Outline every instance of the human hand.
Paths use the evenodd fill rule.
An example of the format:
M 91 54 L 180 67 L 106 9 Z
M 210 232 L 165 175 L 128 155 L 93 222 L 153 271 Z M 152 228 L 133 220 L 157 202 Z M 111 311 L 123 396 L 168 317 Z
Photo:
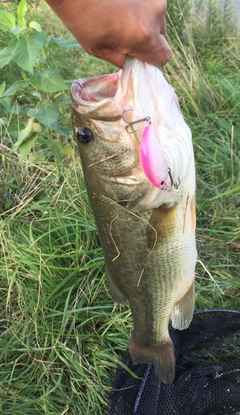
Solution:
M 171 50 L 165 38 L 166 30 L 166 0 L 60 0 L 46 0 L 51 7 L 69 30 L 82 46 L 85 51 L 94 56 L 105 60 L 119 67 L 123 67 L 126 55 L 134 57 L 147 62 L 156 66 L 164 66 L 170 58 L 171 54 Z

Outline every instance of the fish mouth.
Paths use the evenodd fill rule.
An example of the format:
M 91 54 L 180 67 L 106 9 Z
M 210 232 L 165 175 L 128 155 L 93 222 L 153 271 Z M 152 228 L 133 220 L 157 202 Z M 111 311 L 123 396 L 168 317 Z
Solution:
M 114 98 L 115 95 L 118 88 L 121 77 L 122 71 L 121 69 L 119 72 L 92 78 L 86 78 L 75 80 L 73 83 L 72 89 L 71 91 L 75 98 L 80 100 L 97 103 L 107 98 Z
M 120 105 L 116 102 L 115 97 L 121 80 L 122 70 L 119 71 L 119 72 L 92 78 L 83 78 L 74 81 L 71 88 L 71 94 L 73 102 L 73 107 L 76 112 L 92 120 L 109 121 L 114 121 L 119 120 L 122 116 L 122 110 Z

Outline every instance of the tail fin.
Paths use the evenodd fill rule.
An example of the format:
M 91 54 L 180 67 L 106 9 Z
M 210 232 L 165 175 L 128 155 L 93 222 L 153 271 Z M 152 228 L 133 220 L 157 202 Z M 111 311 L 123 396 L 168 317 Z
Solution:
M 170 338 L 166 341 L 152 346 L 146 346 L 137 341 L 134 337 L 131 337 L 129 347 L 129 351 L 133 364 L 143 363 L 152 364 L 154 365 L 155 373 L 163 382 L 167 384 L 171 384 L 174 380 L 175 376 L 175 358 L 174 347 L 172 342 Z

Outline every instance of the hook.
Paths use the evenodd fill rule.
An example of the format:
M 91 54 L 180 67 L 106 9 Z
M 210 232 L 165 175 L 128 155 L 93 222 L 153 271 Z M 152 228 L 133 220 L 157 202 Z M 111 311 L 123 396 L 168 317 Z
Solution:
M 151 118 L 152 117 L 148 116 L 144 118 L 141 118 L 141 119 L 130 122 L 127 121 L 124 117 L 124 113 L 128 111 L 131 111 L 131 109 L 127 109 L 129 110 L 124 110 L 122 114 L 122 117 L 123 121 L 127 123 L 128 125 L 126 127 L 126 131 L 129 132 L 129 127 L 130 127 L 137 123 L 144 122 L 146 121 L 148 124 L 151 124 Z
M 175 189 L 179 189 L 178 188 L 181 182 L 179 176 L 178 179 L 178 184 L 176 181 L 175 184 L 172 176 L 171 169 L 169 166 L 168 171 L 168 173 L 170 178 L 171 186 L 174 186 Z

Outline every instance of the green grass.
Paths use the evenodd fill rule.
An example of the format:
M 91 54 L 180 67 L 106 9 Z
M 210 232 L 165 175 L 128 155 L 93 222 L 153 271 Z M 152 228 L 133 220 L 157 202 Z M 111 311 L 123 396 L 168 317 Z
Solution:
M 50 415 L 107 414 L 107 402 L 117 364 L 127 346 L 132 326 L 129 308 L 125 306 L 114 306 L 109 294 L 105 276 L 103 255 L 89 206 L 78 158 L 66 156 L 56 164 L 44 147 L 42 158 L 30 157 L 20 163 L 17 155 L 11 151 L 10 123 L 1 129 L 0 146 L 0 328 L 0 414 L 8 415 L 43 414 Z M 239 247 L 240 239 L 239 159 L 240 149 L 240 64 L 239 41 L 233 38 L 224 38 L 219 47 L 204 44 L 204 52 L 194 43 L 190 25 L 188 28 L 188 44 L 183 46 L 179 39 L 174 44 L 174 57 L 164 70 L 166 77 L 175 87 L 185 116 L 193 134 L 197 176 L 197 241 L 199 257 L 196 275 L 196 309 L 216 307 L 239 308 L 240 300 L 240 287 L 239 283 L 240 267 Z M 63 72 L 69 80 L 82 76 L 92 76 L 112 71 L 113 67 L 78 50 L 64 51 L 57 49 L 53 58 L 63 66 Z M 67 36 L 55 17 L 46 10 L 41 2 L 39 7 L 34 3 L 31 12 L 38 20 L 54 37 Z M 74 146 L 73 137 L 68 140 L 56 135 L 56 140 L 65 140 Z M 13 69 L 9 76 L 17 76 Z M 17 116 L 12 114 L 15 123 Z
M 100 409 L 106 407 L 106 401 L 119 354 L 127 345 L 126 332 L 130 331 L 129 308 L 122 307 L 120 312 L 113 313 L 113 304 L 108 292 L 105 279 L 103 255 L 97 239 L 95 226 L 88 207 L 87 195 L 82 183 L 79 166 L 76 162 L 72 162 L 63 184 L 58 185 L 58 171 L 51 166 L 43 172 L 41 164 L 40 170 L 35 166 L 35 179 L 28 190 L 28 198 L 22 200 L 13 210 L 4 214 L 0 221 L 1 258 L 0 265 L 1 284 L 0 395 L 2 413 L 7 414 L 39 414 L 60 414 L 68 407 L 68 414 L 85 413 L 93 414 L 102 413 Z M 32 165 L 22 165 L 26 178 Z M 42 176 L 41 185 L 36 193 L 36 183 L 39 179 L 39 172 Z

